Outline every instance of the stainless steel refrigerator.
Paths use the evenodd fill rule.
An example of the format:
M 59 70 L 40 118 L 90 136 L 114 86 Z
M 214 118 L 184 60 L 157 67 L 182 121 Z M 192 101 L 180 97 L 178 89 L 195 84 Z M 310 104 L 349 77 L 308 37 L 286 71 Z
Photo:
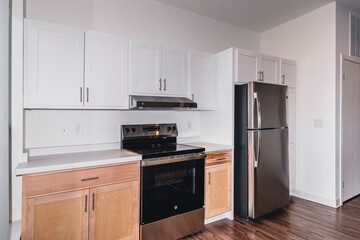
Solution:
M 288 147 L 288 132 L 286 108 L 287 104 L 287 87 L 278 85 L 256 82 L 251 82 L 247 84 L 235 86 L 235 124 L 234 143 L 235 147 L 234 152 L 234 209 L 235 215 L 244 218 L 256 218 L 289 205 L 289 170 Z

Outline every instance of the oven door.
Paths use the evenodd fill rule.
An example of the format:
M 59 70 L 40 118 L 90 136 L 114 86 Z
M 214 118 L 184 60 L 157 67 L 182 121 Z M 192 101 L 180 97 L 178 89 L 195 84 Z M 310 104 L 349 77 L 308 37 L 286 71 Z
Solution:
M 204 203 L 204 158 L 199 159 L 158 165 L 142 166 L 142 184 L 141 195 L 141 218 L 140 220 L 142 225 L 163 219 L 172 216 L 198 209 L 203 207 Z

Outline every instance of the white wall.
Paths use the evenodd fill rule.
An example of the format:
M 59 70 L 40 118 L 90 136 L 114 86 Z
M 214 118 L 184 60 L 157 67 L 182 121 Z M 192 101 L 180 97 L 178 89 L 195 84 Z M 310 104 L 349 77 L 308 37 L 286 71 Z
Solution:
M 256 51 L 260 51 L 260 34 L 172 7 L 152 0 L 26 0 L 25 9 L 25 16 L 29 18 L 118 35 L 135 39 L 177 47 L 215 53 L 233 46 Z M 158 115 L 150 112 L 139 113 L 111 111 L 25 111 L 25 139 L 22 138 L 22 86 L 21 71 L 23 62 L 19 60 L 22 48 L 19 43 L 22 39 L 21 23 L 23 0 L 13 0 L 16 11 L 13 17 L 13 49 L 13 85 L 12 96 L 13 104 L 12 111 L 14 130 L 12 144 L 12 172 L 21 159 L 23 147 L 32 148 L 100 143 L 111 143 L 119 139 L 119 125 L 123 123 L 160 122 L 171 121 L 179 124 L 180 135 L 184 137 L 198 135 L 200 130 L 200 112 L 162 112 Z M 20 219 L 21 210 L 21 178 L 12 175 L 12 221 Z M 81 123 L 83 127 L 83 134 L 79 136 L 71 135 L 65 137 L 59 134 L 62 124 L 73 124 Z
M 261 48 L 263 53 L 296 60 L 297 64 L 297 124 L 297 136 L 296 143 L 297 147 L 296 162 L 296 187 L 298 194 L 335 207 L 337 198 L 336 193 L 336 120 L 336 14 L 336 3 L 332 3 L 263 33 L 261 37 Z M 323 128 L 314 128 L 314 119 L 323 119 Z
M 0 70 L 0 139 L 0 204 L 0 239 L 7 239 L 8 235 L 9 221 L 9 10 L 9 2 L 6 0 L 1 0 L 0 3 Z
M 120 126 L 124 124 L 161 123 L 177 123 L 180 138 L 187 137 L 199 137 L 199 111 L 95 111 L 91 110 L 87 111 L 59 110 L 34 110 L 25 112 L 25 149 L 49 147 L 55 147 L 79 145 L 113 143 L 120 143 Z M 81 135 L 74 135 L 74 124 L 81 124 L 82 128 Z M 63 125 L 67 125 L 70 131 L 69 135 L 63 135 L 61 131 Z
M 74 26 L 101 32 L 119 35 L 135 39 L 150 41 L 150 42 L 184 48 L 188 48 L 201 51 L 216 53 L 233 46 L 253 50 L 260 50 L 260 34 L 218 21 L 198 15 L 179 9 L 151 0 L 26 0 L 26 17 L 66 25 Z

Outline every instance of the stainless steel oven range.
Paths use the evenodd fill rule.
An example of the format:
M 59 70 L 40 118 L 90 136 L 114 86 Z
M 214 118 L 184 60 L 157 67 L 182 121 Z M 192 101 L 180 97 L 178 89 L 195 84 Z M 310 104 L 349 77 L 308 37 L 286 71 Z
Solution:
M 142 155 L 141 174 L 140 217 L 140 237 L 144 240 L 171 240 L 180 238 L 196 232 L 202 231 L 204 227 L 204 171 L 205 149 L 181 144 L 177 144 L 177 140 L 178 132 L 176 124 L 145 124 L 143 125 L 123 125 L 121 130 L 122 132 L 122 148 L 138 153 Z

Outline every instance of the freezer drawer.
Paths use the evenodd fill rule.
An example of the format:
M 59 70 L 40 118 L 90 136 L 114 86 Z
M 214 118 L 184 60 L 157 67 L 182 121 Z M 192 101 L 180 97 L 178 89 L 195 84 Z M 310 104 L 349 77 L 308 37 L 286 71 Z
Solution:
M 248 177 L 248 209 L 249 217 L 256 218 L 273 211 L 289 205 L 289 171 L 288 148 L 288 129 L 279 129 L 255 131 L 249 131 L 248 134 L 249 151 L 248 156 L 248 168 L 249 172 Z

